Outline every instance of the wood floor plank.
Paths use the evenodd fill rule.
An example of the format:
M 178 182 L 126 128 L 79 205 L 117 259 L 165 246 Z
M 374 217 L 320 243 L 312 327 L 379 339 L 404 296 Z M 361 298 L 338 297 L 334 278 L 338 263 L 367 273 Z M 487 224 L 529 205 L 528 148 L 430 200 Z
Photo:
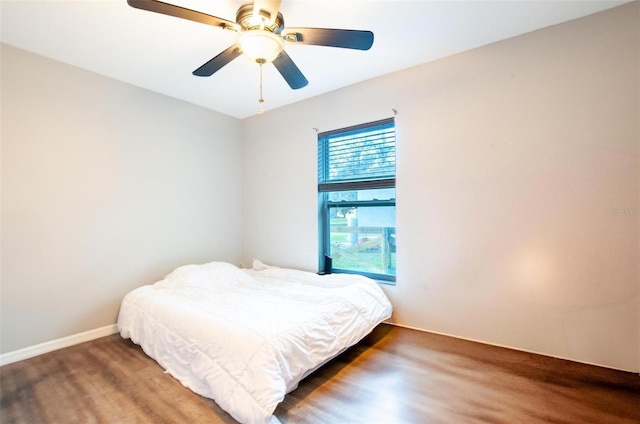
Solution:
M 640 423 L 640 377 L 634 374 L 516 351 L 403 328 L 381 325 L 362 341 L 305 379 L 278 407 L 275 414 L 283 424 L 406 423 Z M 236 423 L 211 400 L 192 393 L 169 375 L 136 345 L 118 335 L 112 335 L 0 368 L 0 423 L 43 423 L 79 424 L 92 423 Z

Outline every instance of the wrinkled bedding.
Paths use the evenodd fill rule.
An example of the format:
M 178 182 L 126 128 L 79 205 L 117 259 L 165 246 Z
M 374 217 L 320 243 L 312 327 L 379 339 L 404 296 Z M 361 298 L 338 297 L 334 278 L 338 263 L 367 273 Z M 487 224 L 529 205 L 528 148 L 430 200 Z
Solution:
M 220 262 L 179 267 L 158 283 L 137 288 L 126 295 L 122 302 L 118 320 L 118 328 L 122 337 L 129 338 L 184 385 L 196 393 L 214 400 L 222 408 L 242 423 L 268 423 L 278 403 L 310 372 L 358 341 L 391 315 L 391 304 L 377 284 L 363 276 L 340 274 L 321 276 L 303 271 L 272 267 L 255 260 L 253 269 L 241 269 L 231 264 Z

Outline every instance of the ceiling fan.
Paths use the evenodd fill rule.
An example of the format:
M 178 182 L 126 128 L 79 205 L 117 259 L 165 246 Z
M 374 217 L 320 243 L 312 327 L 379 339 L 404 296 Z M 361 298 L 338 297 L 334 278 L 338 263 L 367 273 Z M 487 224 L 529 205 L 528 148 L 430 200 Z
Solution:
M 299 89 L 307 85 L 308 81 L 284 49 L 284 42 L 292 43 L 345 48 L 350 49 L 367 50 L 372 46 L 374 34 L 370 31 L 339 29 L 293 27 L 285 28 L 283 16 L 279 11 L 281 0 L 257 0 L 244 4 L 237 10 L 235 22 L 157 0 L 127 0 L 128 4 L 135 8 L 172 16 L 238 32 L 237 42 L 193 71 L 193 75 L 205 77 L 210 76 L 240 55 L 244 54 L 260 65 L 272 62 L 284 79 L 292 89 Z

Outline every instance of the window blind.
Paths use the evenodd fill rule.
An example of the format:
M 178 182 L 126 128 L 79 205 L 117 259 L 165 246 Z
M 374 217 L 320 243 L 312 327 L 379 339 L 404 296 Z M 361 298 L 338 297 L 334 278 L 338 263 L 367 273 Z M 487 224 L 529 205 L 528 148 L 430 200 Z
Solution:
M 319 191 L 349 190 L 365 188 L 376 180 L 375 187 L 381 187 L 381 179 L 386 181 L 382 184 L 391 187 L 395 186 L 395 171 L 396 167 L 395 146 L 396 141 L 394 119 L 390 118 L 384 120 L 328 132 L 318 134 L 318 177 Z

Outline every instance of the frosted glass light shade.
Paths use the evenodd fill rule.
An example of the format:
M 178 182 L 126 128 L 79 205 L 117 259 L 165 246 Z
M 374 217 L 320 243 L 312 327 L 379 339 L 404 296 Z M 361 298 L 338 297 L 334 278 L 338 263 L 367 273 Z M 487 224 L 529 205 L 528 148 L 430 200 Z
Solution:
M 238 44 L 242 53 L 255 62 L 270 63 L 279 55 L 283 48 L 284 43 L 281 37 L 269 31 L 263 30 L 250 30 L 240 33 L 238 40 Z

